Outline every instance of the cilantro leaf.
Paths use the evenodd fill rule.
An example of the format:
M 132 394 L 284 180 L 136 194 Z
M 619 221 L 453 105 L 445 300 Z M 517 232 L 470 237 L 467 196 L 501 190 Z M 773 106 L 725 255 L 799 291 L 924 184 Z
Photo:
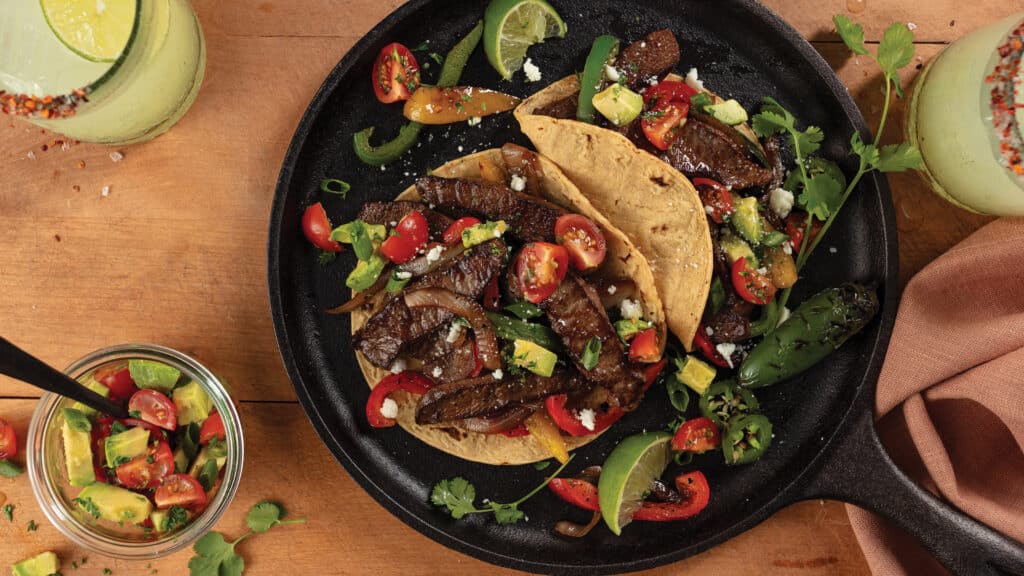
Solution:
M 261 501 L 254 505 L 247 514 L 246 518 L 246 522 L 249 528 L 257 533 L 262 533 L 267 531 L 279 522 L 282 515 L 281 508 L 275 503 L 268 501 Z
M 920 167 L 923 160 L 920 152 L 917 147 L 909 143 L 904 142 L 899 144 L 891 144 L 883 146 L 878 153 L 876 168 L 882 172 L 900 172 L 910 169 L 916 169 Z
M 168 510 L 167 516 L 163 521 L 163 525 L 155 527 L 164 532 L 170 532 L 187 524 L 189 519 L 187 511 L 183 507 L 177 506 L 171 506 Z
M 862 158 L 865 166 L 871 168 L 876 168 L 879 158 L 879 153 L 875 144 L 864 143 L 859 132 L 855 132 L 851 137 L 851 151 Z
M 190 576 L 240 576 L 244 568 L 244 560 L 235 554 L 235 546 L 243 537 L 231 543 L 226 542 L 223 536 L 217 532 L 210 532 L 201 538 L 194 544 L 193 549 L 197 555 L 192 558 L 189 563 Z
M 2 511 L 7 518 L 9 522 L 13 522 L 13 515 L 15 508 L 15 506 L 11 504 L 7 504 L 3 506 Z
M 835 14 L 832 20 L 840 37 L 849 49 L 857 55 L 870 55 L 864 44 L 864 32 L 862 26 L 853 22 L 850 18 L 842 14 Z
M 318 258 L 319 264 L 324 265 L 328 264 L 332 262 L 336 259 L 336 253 L 327 251 L 321 251 Z
M 902 68 L 909 64 L 914 55 L 913 34 L 904 23 L 896 22 L 889 26 L 884 32 L 879 45 L 877 60 L 885 75 L 899 84 L 898 69 Z
M 764 110 L 752 116 L 752 128 L 757 135 L 762 138 L 766 138 L 774 134 L 791 129 L 791 125 L 787 123 L 786 119 L 782 116 L 775 112 L 770 110 Z
M 820 148 L 820 144 L 824 139 L 824 135 L 821 129 L 815 126 L 808 126 L 804 132 L 793 132 L 791 138 L 791 144 L 795 150 L 799 150 L 801 155 L 808 155 L 813 153 Z
M 539 461 L 534 464 L 534 468 L 539 471 L 541 471 L 549 467 L 550 463 L 551 463 L 550 460 L 546 460 L 542 461 Z
M 101 514 L 99 509 L 91 498 L 79 498 L 81 497 L 71 500 L 80 506 L 83 510 L 91 515 L 95 518 L 99 518 Z
M 704 92 L 700 92 L 690 97 L 691 106 L 700 112 L 705 112 L 707 107 L 713 104 L 711 96 Z
M 502 525 L 513 524 L 524 518 L 525 516 L 524 512 L 518 509 L 517 504 L 492 504 L 492 506 L 497 523 Z
M 0 476 L 10 478 L 14 478 L 22 473 L 22 469 L 16 464 L 7 460 L 0 460 Z
M 827 220 L 829 216 L 839 208 L 841 203 L 843 192 L 839 182 L 827 173 L 820 173 L 809 178 L 805 183 L 804 190 L 800 195 L 798 201 L 810 214 L 822 221 Z
M 672 358 L 676 368 L 676 372 L 669 375 L 665 382 L 665 387 L 671 404 L 678 412 L 683 413 L 688 409 L 690 398 L 688 388 L 675 374 L 682 370 L 688 360 L 685 356 L 681 358 Z
M 470 513 L 478 512 L 473 503 L 475 499 L 475 487 L 462 477 L 456 477 L 449 480 L 442 480 L 434 486 L 431 495 L 431 501 L 435 506 L 448 508 L 453 518 L 458 519 Z

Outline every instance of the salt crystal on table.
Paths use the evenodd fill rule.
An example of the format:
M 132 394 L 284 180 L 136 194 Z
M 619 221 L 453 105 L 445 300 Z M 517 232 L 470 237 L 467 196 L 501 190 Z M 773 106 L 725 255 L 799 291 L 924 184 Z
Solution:
M 101 195 L 104 197 L 108 197 L 110 193 L 110 186 L 108 185 L 109 186 L 104 186 L 101 191 Z
M 109 154 L 110 157 L 113 162 L 117 163 L 124 159 L 124 154 L 119 151 L 114 151 Z

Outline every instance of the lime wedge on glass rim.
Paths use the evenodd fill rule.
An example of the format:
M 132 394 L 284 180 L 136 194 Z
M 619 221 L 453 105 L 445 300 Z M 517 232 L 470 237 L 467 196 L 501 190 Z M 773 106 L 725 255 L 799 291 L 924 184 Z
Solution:
M 627 437 L 618 444 L 609 455 L 603 464 L 598 486 L 599 504 L 604 521 L 614 534 L 619 535 L 623 526 L 631 522 L 633 513 L 641 507 L 644 498 L 648 493 L 653 481 L 661 477 L 667 467 L 671 457 L 670 444 L 672 435 L 666 432 L 648 432 Z
M 564 37 L 567 30 L 566 24 L 551 5 L 543 0 L 492 0 L 485 11 L 483 41 L 485 51 L 491 64 L 505 80 L 510 80 L 513 74 L 522 68 L 528 48 L 551 37 Z
M 122 52 L 128 41 L 134 24 L 136 8 L 136 0 L 40 0 L 40 5 L 48 25 L 59 40 L 72 51 L 88 60 L 96 62 L 114 62 Z

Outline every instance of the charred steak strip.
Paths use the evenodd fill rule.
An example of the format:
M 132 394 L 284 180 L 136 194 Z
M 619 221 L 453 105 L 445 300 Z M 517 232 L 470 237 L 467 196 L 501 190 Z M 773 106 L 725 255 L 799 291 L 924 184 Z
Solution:
M 691 115 L 678 136 L 669 149 L 659 155 L 662 159 L 688 177 L 708 177 L 714 179 L 728 187 L 739 189 L 764 186 L 772 182 L 774 175 L 773 171 L 763 167 L 751 160 L 745 146 L 735 140 L 726 132 L 729 128 Z
M 441 308 L 427 308 L 409 309 L 402 298 L 393 298 L 382 309 L 372 316 L 354 338 L 355 345 L 373 365 L 384 368 L 390 367 L 403 349 L 452 320 L 453 314 Z M 480 296 L 490 279 L 500 272 L 506 253 L 506 246 L 499 240 L 493 240 L 474 247 L 448 265 L 427 274 L 410 284 L 407 289 L 438 287 L 475 299 Z
M 449 353 L 441 357 L 425 363 L 423 367 L 423 373 L 429 376 L 437 383 L 445 383 L 458 381 L 470 378 L 476 368 L 476 356 L 472 339 L 463 336 L 459 345 L 453 347 Z
M 560 208 L 541 199 L 517 192 L 502 184 L 478 180 L 426 176 L 418 179 L 416 185 L 424 201 L 435 206 L 441 211 L 453 216 L 460 216 L 467 213 L 493 220 L 504 220 L 509 226 L 511 234 L 523 242 L 554 241 L 554 225 L 556 220 L 566 212 Z
M 680 49 L 677 41 L 671 30 L 661 29 L 650 33 L 642 39 L 628 45 L 620 54 L 615 65 L 616 69 L 625 74 L 626 81 L 630 88 L 635 89 L 653 76 L 660 77 L 678 64 L 680 56 Z
M 389 232 L 403 218 L 414 210 L 420 211 L 427 221 L 431 237 L 440 237 L 452 222 L 452 219 L 429 208 L 421 202 L 409 201 L 394 201 L 392 202 L 365 202 L 359 212 L 359 219 L 369 224 L 383 225 L 387 227 Z

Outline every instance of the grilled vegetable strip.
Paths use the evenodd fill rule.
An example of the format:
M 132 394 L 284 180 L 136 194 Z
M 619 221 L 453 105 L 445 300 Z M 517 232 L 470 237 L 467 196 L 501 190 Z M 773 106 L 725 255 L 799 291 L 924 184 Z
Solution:
M 605 66 L 613 62 L 619 51 L 620 42 L 615 36 L 603 35 L 595 39 L 585 64 L 584 70 L 580 82 L 580 89 L 576 119 L 588 123 L 595 123 L 595 109 L 593 103 L 593 97 L 600 89 L 604 79 Z
M 760 458 L 770 445 L 772 436 L 772 426 L 770 422 L 765 416 L 756 414 L 748 414 L 734 417 L 728 424 L 722 443 L 722 447 L 726 463 L 732 465 L 750 463 Z
M 740 386 L 755 388 L 771 385 L 791 377 L 809 368 L 823 359 L 866 325 L 877 312 L 879 304 L 875 292 L 859 284 L 847 283 L 839 287 L 822 291 L 801 304 L 788 319 L 753 349 L 741 365 L 738 377 Z

